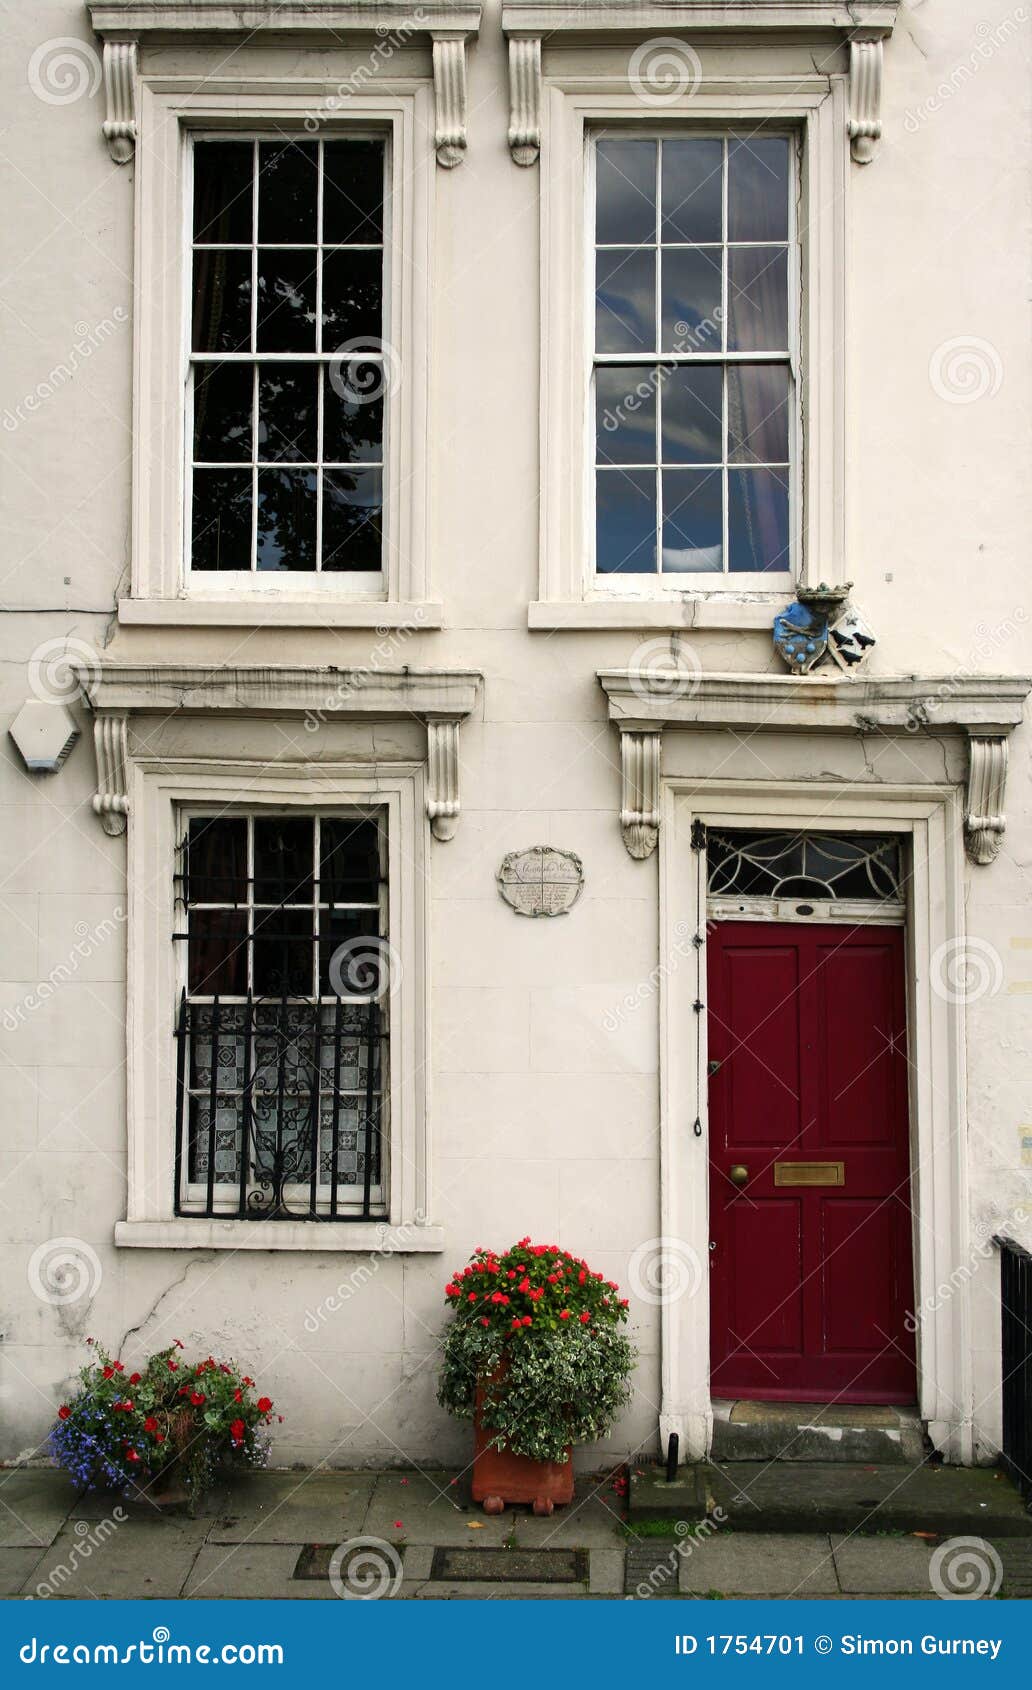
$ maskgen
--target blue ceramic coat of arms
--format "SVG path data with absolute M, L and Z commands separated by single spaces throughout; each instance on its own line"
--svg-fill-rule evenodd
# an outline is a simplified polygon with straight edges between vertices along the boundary
M 773 625 L 774 647 L 792 672 L 807 673 L 822 659 L 828 648 L 828 625 L 826 613 L 795 601 L 775 617 Z

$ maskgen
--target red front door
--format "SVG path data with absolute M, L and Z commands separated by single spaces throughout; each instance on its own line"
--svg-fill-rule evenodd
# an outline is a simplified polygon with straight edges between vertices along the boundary
M 914 1346 L 905 1322 L 912 1298 L 903 930 L 898 927 L 733 923 L 714 923 L 708 941 L 712 1395 L 719 1397 L 821 1401 L 901 1403 L 916 1400 Z

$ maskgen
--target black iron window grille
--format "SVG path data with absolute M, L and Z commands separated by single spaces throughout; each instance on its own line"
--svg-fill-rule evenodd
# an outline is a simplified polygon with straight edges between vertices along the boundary
M 710 897 L 812 898 L 817 900 L 860 901 L 885 904 L 902 902 L 904 896 L 900 841 L 885 835 L 730 830 L 707 828 L 708 890 Z
M 384 1197 L 391 953 L 387 938 L 386 826 L 380 813 L 346 815 L 191 816 L 186 824 L 176 888 L 183 929 L 174 935 L 184 966 L 176 1032 L 175 1210 L 178 1215 L 277 1220 L 372 1219 L 385 1213 Z
M 1032 1255 L 1012 1239 L 997 1236 L 994 1241 L 1001 1253 L 1002 1418 L 1002 1464 L 1022 1491 L 1028 1508 L 1032 1511 Z

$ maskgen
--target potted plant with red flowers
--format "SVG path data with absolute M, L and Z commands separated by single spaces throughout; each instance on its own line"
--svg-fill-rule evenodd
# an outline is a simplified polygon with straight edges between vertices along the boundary
M 454 1313 L 445 1342 L 438 1391 L 441 1404 L 460 1417 L 474 1420 L 473 1496 L 490 1512 L 499 1512 L 506 1502 L 532 1502 L 536 1512 L 551 1513 L 553 1504 L 571 1501 L 573 1493 L 572 1446 L 605 1437 L 628 1394 L 635 1353 L 623 1330 L 628 1306 L 617 1285 L 556 1245 L 535 1245 L 526 1237 L 502 1254 L 478 1246 L 469 1263 L 448 1281 L 444 1294 Z
M 216 1361 L 213 1356 L 189 1363 L 178 1340 L 132 1371 L 91 1340 L 94 1356 L 79 1372 L 80 1388 L 60 1409 L 49 1439 L 51 1454 L 84 1490 L 111 1489 L 158 1504 L 183 1501 L 195 1504 L 211 1484 L 218 1468 L 260 1466 L 268 1459 L 264 1430 L 273 1417 L 273 1402 L 266 1396 L 255 1396 L 255 1382 L 232 1363 Z

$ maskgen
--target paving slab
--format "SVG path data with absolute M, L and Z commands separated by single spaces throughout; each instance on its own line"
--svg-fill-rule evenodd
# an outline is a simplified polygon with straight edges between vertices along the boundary
M 993 1542 L 992 1546 L 1000 1557 L 1003 1568 L 1003 1577 L 1000 1595 L 1007 1599 L 1032 1599 L 1032 1539 L 1011 1538 Z
M 689 1464 L 678 1468 L 675 1479 L 668 1483 L 663 1468 L 653 1467 L 631 1471 L 627 1507 L 628 1520 L 633 1521 L 636 1517 L 693 1521 L 705 1519 L 707 1499 L 706 1467 Z
M 679 1555 L 678 1586 L 683 1593 L 702 1594 L 713 1590 L 729 1596 L 791 1595 L 802 1599 L 818 1593 L 836 1594 L 839 1590 L 829 1539 L 825 1534 L 752 1536 L 723 1532 L 695 1544 L 684 1543 L 684 1553 Z
M 620 1548 L 593 1548 L 589 1555 L 589 1589 L 592 1593 L 606 1595 L 622 1595 L 624 1590 L 626 1552 Z
M 251 1543 L 277 1544 L 336 1543 L 361 1533 L 376 1481 L 375 1474 L 314 1473 L 251 1474 L 233 1485 L 208 1532 L 209 1541 L 216 1544 Z
M 514 1524 L 517 1543 L 522 1547 L 615 1548 L 621 1545 L 620 1529 L 623 1523 L 622 1503 L 608 1489 L 593 1495 L 590 1489 L 548 1517 L 537 1517 L 528 1509 L 514 1507 L 506 1513 Z
M 409 1587 L 403 1584 L 399 1593 L 401 1597 L 415 1599 L 503 1601 L 510 1600 L 584 1600 L 589 1596 L 585 1586 L 523 1583 L 510 1585 L 486 1584 L 479 1582 L 446 1583 L 435 1580 Z
M 44 1552 L 42 1547 L 0 1548 L 0 1597 L 7 1598 L 18 1594 L 30 1579 Z
M 930 1599 L 936 1594 L 930 1582 L 930 1562 L 935 1545 L 912 1537 L 873 1537 L 857 1535 L 846 1537 L 832 1537 L 832 1549 L 840 1586 L 846 1596 L 869 1594 L 875 1595 L 906 1594 Z
M 462 1487 L 452 1485 L 444 1473 L 438 1479 L 417 1473 L 410 1475 L 391 1473 L 378 1476 L 361 1534 L 393 1542 L 402 1540 L 407 1544 L 432 1544 L 436 1546 L 501 1547 L 514 1533 L 514 1514 L 511 1509 L 501 1516 L 485 1516 L 479 1505 L 470 1503 Z
M 0 1547 L 45 1547 L 54 1541 L 75 1501 L 76 1493 L 66 1474 L 55 1469 L 0 1469 Z
M 176 1598 L 203 1543 L 206 1522 L 168 1520 L 112 1525 L 108 1533 L 103 1522 L 94 1527 L 88 1521 L 77 1521 L 64 1528 L 34 1569 L 29 1589 L 40 1598 Z
M 1032 1536 L 1032 1517 L 1026 1512 L 1019 1493 L 1005 1476 L 990 1468 L 962 1468 L 927 1462 L 909 1471 L 892 1464 L 798 1463 L 776 1464 L 733 1462 L 705 1466 L 711 1511 L 719 1507 L 736 1532 L 844 1532 L 929 1531 L 941 1535 Z
M 209 1544 L 202 1547 L 190 1571 L 183 1593 L 184 1597 L 206 1600 L 225 1599 L 273 1599 L 340 1600 L 328 1580 L 294 1579 L 293 1575 L 301 1550 L 298 1545 L 258 1543 L 240 1544 Z

